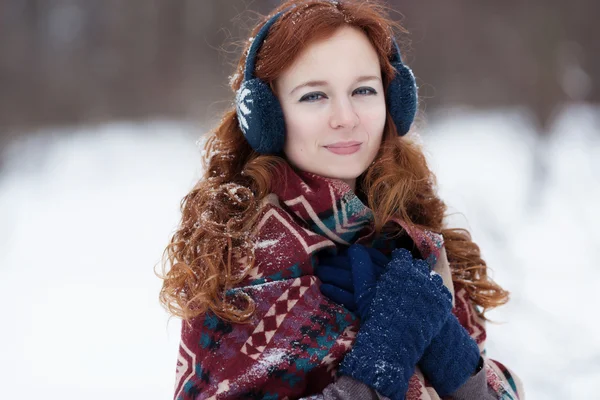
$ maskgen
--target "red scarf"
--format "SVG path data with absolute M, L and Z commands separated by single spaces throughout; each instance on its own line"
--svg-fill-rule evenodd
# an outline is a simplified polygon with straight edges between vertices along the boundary
M 338 247 L 357 242 L 390 251 L 396 244 L 385 238 L 374 238 L 372 213 L 345 183 L 304 172 L 297 173 L 285 163 L 274 175 L 274 192 L 267 196 L 254 232 L 256 262 L 243 281 L 233 292 L 242 291 L 253 299 L 256 305 L 256 311 L 247 324 L 233 324 L 222 321 L 211 313 L 200 316 L 189 324 L 183 324 L 177 372 L 176 399 L 193 399 L 201 392 L 203 398 L 270 398 L 297 398 L 320 392 L 334 380 L 336 368 L 352 345 L 359 323 L 352 313 L 323 296 L 319 289 L 320 282 L 314 275 L 317 253 L 323 251 L 335 253 Z M 442 244 L 440 235 L 406 229 L 422 256 L 434 266 Z M 404 226 L 399 220 L 399 231 Z M 238 262 L 244 264 L 246 260 L 241 258 Z

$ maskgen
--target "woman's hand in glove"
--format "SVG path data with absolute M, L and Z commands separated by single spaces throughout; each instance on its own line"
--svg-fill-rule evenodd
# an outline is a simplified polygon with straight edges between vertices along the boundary
M 352 377 L 378 390 L 379 393 L 394 399 L 403 399 L 408 387 L 408 382 L 425 350 L 447 320 L 452 308 L 451 295 L 438 274 L 430 273 L 427 261 L 415 260 L 407 249 L 396 249 L 392 254 L 392 259 L 377 282 L 376 274 L 370 272 L 377 269 L 368 251 L 364 247 L 353 245 L 348 251 L 351 267 L 357 307 L 363 300 L 370 303 L 364 312 L 362 325 L 352 349 L 346 356 L 340 367 L 341 373 Z M 360 294 L 372 292 L 372 299 Z
M 323 293 L 334 301 L 343 305 L 351 311 L 356 312 L 362 320 L 368 317 L 369 306 L 375 294 L 377 282 L 390 260 L 378 250 L 354 244 L 349 251 L 343 250 L 339 256 L 324 258 L 317 269 L 317 274 L 323 282 L 321 289 Z M 419 363 L 420 368 L 439 394 L 444 395 L 450 394 L 459 388 L 476 370 L 481 361 L 478 346 L 448 309 L 448 319 L 426 349 Z M 420 268 L 424 272 L 428 272 L 430 268 Z M 425 266 L 424 261 L 418 261 L 421 266 Z M 370 260 L 365 256 L 367 252 Z
M 376 283 L 390 261 L 385 255 L 376 249 L 354 244 L 350 249 L 341 250 L 339 255 L 320 258 L 315 274 L 320 278 L 322 284 L 320 288 L 322 293 L 330 299 L 358 315 L 361 320 L 366 316 L 371 301 L 374 295 Z M 369 255 L 372 262 L 359 264 L 358 262 L 352 263 L 348 252 L 352 252 L 355 261 L 357 261 L 356 252 L 357 247 L 363 250 Z

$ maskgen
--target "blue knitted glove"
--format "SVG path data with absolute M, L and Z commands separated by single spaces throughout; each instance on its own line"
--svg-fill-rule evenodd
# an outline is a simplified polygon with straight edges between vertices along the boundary
M 435 336 L 419 362 L 419 367 L 440 396 L 445 396 L 454 392 L 467 381 L 475 371 L 480 360 L 480 354 L 478 346 L 454 315 L 450 315 L 441 329 L 437 336 Z
M 327 297 L 337 303 L 342 305 L 352 312 L 356 312 L 356 304 L 354 298 L 354 291 L 350 261 L 347 255 L 346 249 L 339 251 L 339 255 L 333 256 L 319 257 L 315 273 L 322 283 L 320 287 L 321 292 Z
M 349 250 L 343 249 L 338 256 L 321 257 L 314 273 L 320 278 L 322 284 L 320 288 L 322 293 L 333 301 L 343 305 L 347 309 L 357 314 L 361 320 L 365 317 L 374 294 L 376 283 L 390 260 L 378 250 L 360 245 L 354 245 Z M 357 246 L 367 251 L 353 251 Z M 363 256 L 365 260 L 358 260 Z M 358 268 L 359 264 L 363 268 Z
M 377 282 L 385 270 L 390 260 L 378 250 L 355 244 L 348 249 L 348 255 L 351 263 L 354 292 L 354 297 L 357 307 L 356 312 L 363 323 L 369 316 L 370 306 L 375 295 Z
M 377 284 L 374 296 L 352 349 L 345 357 L 340 367 L 340 374 L 348 375 L 374 388 L 381 394 L 394 399 L 404 399 L 410 379 L 420 358 L 434 336 L 438 333 L 450 314 L 452 306 L 450 293 L 445 287 L 439 275 L 430 273 L 427 262 L 414 259 L 407 249 L 396 249 L 392 254 L 392 259 Z M 359 254 L 367 251 L 360 247 L 351 247 L 349 254 L 351 261 L 357 261 L 356 270 L 367 268 L 371 258 Z

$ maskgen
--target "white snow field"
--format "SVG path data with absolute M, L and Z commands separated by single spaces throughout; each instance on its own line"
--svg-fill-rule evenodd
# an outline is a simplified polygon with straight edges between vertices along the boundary
M 0 399 L 168 399 L 172 396 L 180 322 L 169 318 L 156 299 L 161 284 L 152 271 L 179 220 L 179 202 L 200 175 L 200 151 L 196 143 L 203 130 L 188 123 L 166 121 L 140 123 L 115 122 L 99 126 L 37 132 L 3 150 L 6 159 L 0 174 L 0 312 L 4 319 L 0 331 Z M 600 229 L 600 112 L 596 107 L 574 106 L 565 109 L 553 126 L 550 138 L 539 148 L 537 165 L 531 159 L 536 140 L 527 114 L 516 109 L 488 111 L 448 110 L 430 116 L 422 138 L 445 200 L 456 213 L 450 223 L 470 228 L 497 281 L 512 292 L 512 302 L 488 316 L 500 324 L 489 325 L 488 354 L 515 370 L 525 384 L 527 399 L 593 399 L 600 391 L 600 341 L 596 291 L 600 281 Z

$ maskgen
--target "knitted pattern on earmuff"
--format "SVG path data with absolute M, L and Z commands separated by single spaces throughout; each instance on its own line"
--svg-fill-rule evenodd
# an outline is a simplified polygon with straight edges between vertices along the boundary
M 417 88 L 414 76 L 410 68 L 399 62 L 393 64 L 397 72 L 396 76 L 389 86 L 386 94 L 386 98 L 389 112 L 396 126 L 399 136 L 403 136 L 409 131 L 417 111 L 418 103 Z
M 278 100 L 269 87 L 264 82 L 257 78 L 244 82 L 236 94 L 236 108 L 239 125 L 248 142 L 255 151 L 262 154 L 274 154 L 278 153 L 283 149 L 285 136 L 285 125 L 283 111 Z
M 244 71 L 244 79 L 236 94 L 236 110 L 239 126 L 252 148 L 260 154 L 276 154 L 281 152 L 283 148 L 285 135 L 285 125 L 283 113 L 279 101 L 267 83 L 255 77 L 255 65 L 258 52 L 264 41 L 271 27 L 287 9 L 276 14 L 267 21 L 254 38 L 247 54 Z

